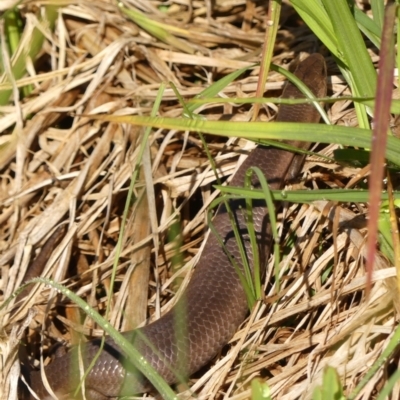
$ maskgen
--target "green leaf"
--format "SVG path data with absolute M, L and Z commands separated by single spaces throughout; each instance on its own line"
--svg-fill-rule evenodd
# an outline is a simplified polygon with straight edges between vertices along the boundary
M 272 400 L 269 387 L 266 383 L 259 379 L 253 379 L 251 382 L 251 400 Z
M 328 366 L 324 371 L 323 377 L 323 381 L 322 385 L 314 389 L 312 400 L 345 400 L 342 387 L 339 376 L 334 368 Z

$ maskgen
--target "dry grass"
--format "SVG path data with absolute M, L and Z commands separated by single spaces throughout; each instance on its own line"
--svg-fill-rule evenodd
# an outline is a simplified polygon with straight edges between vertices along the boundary
M 130 1 L 153 19 L 183 29 L 179 41 L 184 51 L 156 39 L 125 18 L 111 0 L 65 2 L 51 40 L 45 42 L 39 63 L 29 66 L 30 76 L 20 81 L 33 85 L 32 95 L 1 109 L 0 196 L 0 253 L 2 301 L 20 286 L 28 265 L 58 225 L 67 225 L 67 232 L 50 256 L 43 275 L 64 283 L 104 313 L 125 199 L 133 168 L 138 161 L 138 148 L 143 132 L 133 126 L 94 122 L 80 115 L 97 112 L 149 115 L 161 82 L 174 82 L 183 98 L 190 98 L 231 71 L 257 62 L 264 37 L 265 8 L 250 1 L 216 1 L 211 18 L 207 17 L 212 1 L 170 1 L 167 15 L 156 8 L 157 1 Z M 367 212 L 364 205 L 336 205 L 321 201 L 310 206 L 286 206 L 280 214 L 283 253 L 280 301 L 266 279 L 266 303 L 259 306 L 232 340 L 230 347 L 193 381 L 192 390 L 202 399 L 220 398 L 243 399 L 250 397 L 250 380 L 261 376 L 270 386 L 273 397 L 281 399 L 310 398 L 314 387 L 319 384 L 326 364 L 336 367 L 349 393 L 384 348 L 395 323 L 394 303 L 398 296 L 389 278 L 395 274 L 384 259 L 380 258 L 369 300 L 364 295 L 365 279 L 363 265 L 365 230 L 354 223 L 354 216 Z M 110 322 L 122 330 L 131 329 L 147 318 L 156 319 L 174 303 L 178 277 L 188 279 L 203 238 L 207 206 L 216 195 L 211 189 L 213 176 L 199 138 L 189 132 L 171 132 L 161 130 L 152 132 L 150 142 L 152 164 L 144 167 L 151 172 L 155 196 L 144 196 L 144 173 L 134 189 L 138 200 L 131 208 L 109 316 Z M 76 331 L 91 335 L 101 334 L 89 319 L 82 321 L 77 309 L 51 291 L 40 286 L 25 301 L 15 305 L 13 314 L 2 314 L 4 336 L 2 343 L 3 396 L 7 396 L 8 382 L 16 382 L 15 368 L 17 364 L 15 334 L 11 329 L 25 320 L 32 306 L 38 312 L 29 316 L 29 328 L 26 332 L 27 351 L 37 359 L 41 327 L 46 326 L 45 350 L 56 341 L 77 342 Z M 289 7 L 285 4 L 273 62 L 285 65 L 302 51 L 313 52 L 317 42 Z M 361 172 L 349 167 L 340 167 L 314 158 L 307 162 L 301 181 L 311 187 L 344 187 Z M 209 145 L 223 176 L 231 176 L 238 159 L 236 150 L 247 145 L 243 140 L 218 140 L 211 137 Z M 225 88 L 221 96 L 252 97 L 257 89 L 258 68 Z M 251 116 L 251 107 L 203 106 L 203 113 L 210 119 L 234 112 L 236 118 L 247 119 Z M 165 116 L 180 116 L 184 112 L 171 88 L 165 91 L 159 114 Z M 330 118 L 335 123 L 355 124 L 354 111 L 343 101 L 330 108 Z M 328 59 L 330 95 L 345 94 L 347 89 L 332 60 Z M 397 365 L 389 365 L 376 375 L 358 398 L 371 399 L 385 380 L 385 374 Z M 176 261 L 176 243 L 168 239 L 168 232 L 180 214 L 182 244 Z M 267 85 L 268 96 L 279 95 L 283 78 L 272 72 Z M 274 115 L 276 107 L 268 104 L 260 117 L 266 120 Z M 23 7 L 26 18 L 34 16 L 35 6 L 29 3 Z M 320 153 L 330 156 L 336 146 L 327 146 Z

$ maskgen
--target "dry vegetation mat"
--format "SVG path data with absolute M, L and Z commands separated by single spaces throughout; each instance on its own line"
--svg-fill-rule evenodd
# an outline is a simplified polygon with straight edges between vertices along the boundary
M 219 178 L 226 182 L 255 144 L 245 138 L 250 131 L 260 138 L 273 120 L 285 78 L 273 67 L 261 92 L 267 100 L 255 102 L 259 88 L 260 59 L 265 56 L 268 2 L 247 0 L 126 1 L 122 8 L 113 0 L 44 2 L 23 0 L 11 14 L 3 14 L 1 27 L 0 136 L 0 296 L 2 304 L 23 284 L 28 267 L 40 252 L 47 262 L 43 271 L 30 272 L 30 277 L 40 275 L 66 285 L 122 332 L 152 321 L 170 309 L 189 280 L 207 230 L 207 210 L 219 193 L 210 159 L 214 161 Z M 363 130 L 367 133 L 363 148 L 372 148 L 369 113 L 374 108 L 367 80 L 364 93 L 355 93 L 347 85 L 351 70 L 340 56 L 349 54 L 330 45 L 335 39 L 311 23 L 325 1 L 315 1 L 315 15 L 300 12 L 302 1 L 284 1 L 279 15 L 279 28 L 272 44 L 272 62 L 286 70 L 297 58 L 319 50 L 327 59 L 329 98 L 341 100 L 328 103 L 328 119 L 333 126 L 318 125 L 313 141 L 321 142 L 308 157 L 301 175 L 289 189 L 307 189 L 277 206 L 279 241 L 279 281 L 274 278 L 274 259 L 270 261 L 263 288 L 266 293 L 220 356 L 190 380 L 190 389 L 174 387 L 184 397 L 240 399 L 267 398 L 286 399 L 311 399 L 329 366 L 335 367 L 332 386 L 339 382 L 348 398 L 375 399 L 400 363 L 396 353 L 384 361 L 357 394 L 354 390 L 388 346 L 398 322 L 400 303 L 391 238 L 381 225 L 381 247 L 376 255 L 370 290 L 366 296 L 366 230 L 368 160 L 353 152 L 356 162 L 338 161 L 337 152 Z M 30 363 L 39 366 L 41 345 L 45 364 L 55 343 L 78 343 L 83 337 L 102 336 L 102 330 L 74 304 L 51 287 L 38 284 L 1 309 L 1 387 L 3 398 L 17 399 L 20 340 Z M 383 8 L 383 1 L 372 1 L 374 8 L 362 1 L 352 3 L 354 16 L 363 31 L 368 61 L 374 75 L 379 59 L 380 32 L 367 22 L 378 24 L 376 16 Z M 264 124 L 254 133 L 250 127 L 238 133 L 233 124 L 252 120 L 255 104 L 260 108 L 257 119 Z M 399 139 L 390 138 L 387 156 L 395 167 Z M 211 135 L 222 126 L 211 124 L 230 115 L 221 136 Z M 108 122 L 104 116 L 138 116 L 135 124 L 127 118 Z M 396 213 L 386 206 L 381 220 L 396 219 Z M 10 25 L 23 34 L 14 45 Z M 365 96 L 368 108 L 348 96 Z M 392 399 L 400 397 L 400 386 L 394 382 Z M 357 197 L 342 193 L 346 189 L 360 189 Z M 334 134 L 343 127 L 342 143 Z M 205 132 L 206 149 L 198 131 Z M 127 198 L 134 174 L 132 197 Z M 151 120 L 152 113 L 164 119 Z

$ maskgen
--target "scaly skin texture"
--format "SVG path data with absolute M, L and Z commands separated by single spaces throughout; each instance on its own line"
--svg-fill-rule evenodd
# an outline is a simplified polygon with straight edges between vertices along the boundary
M 176 372 L 181 371 L 187 377 L 211 360 L 233 335 L 246 316 L 248 308 L 245 294 L 237 273 L 223 250 L 213 235 L 210 235 L 187 289 L 172 310 L 150 325 L 124 334 L 168 383 L 173 383 L 177 381 Z M 124 359 L 116 344 L 108 337 L 105 346 L 95 364 L 86 379 L 86 399 L 91 400 L 104 400 L 108 398 L 139 393 L 151 390 L 151 386 L 145 378 L 136 373 L 135 369 L 129 361 Z M 293 153 L 277 149 L 260 146 L 255 149 L 238 170 L 231 183 L 232 186 L 243 186 L 244 176 L 249 167 L 256 166 L 261 169 L 272 189 L 281 188 L 291 166 L 294 157 Z M 54 393 L 60 397 L 72 398 L 71 392 L 76 388 L 80 375 L 77 360 L 77 348 L 56 359 L 44 369 L 47 379 Z M 326 68 L 323 56 L 314 54 L 300 63 L 295 73 L 314 93 L 318 97 L 324 97 L 326 93 Z M 256 202 L 254 206 L 253 217 L 261 259 L 261 267 L 264 268 L 269 252 L 271 241 L 268 216 L 263 202 Z M 220 207 L 213 223 L 223 240 L 227 250 L 233 255 L 238 265 L 242 265 L 239 251 L 225 207 Z M 319 116 L 313 105 L 303 104 L 291 106 L 281 105 L 277 121 L 318 123 Z M 247 230 L 243 213 L 243 201 L 229 201 L 229 206 L 234 213 L 237 227 L 246 250 L 249 263 L 252 267 L 253 256 L 247 234 Z M 92 340 L 80 351 L 86 368 L 97 352 L 100 340 Z M 50 398 L 42 382 L 40 372 L 32 372 L 30 378 L 32 386 L 40 399 Z M 283 96 L 289 98 L 305 97 L 292 85 L 288 83 Z M 142 340 L 142 334 L 152 343 L 158 354 Z M 291 145 L 304 148 L 309 146 L 301 142 L 287 142 Z M 259 187 L 258 180 L 253 180 L 254 187 Z

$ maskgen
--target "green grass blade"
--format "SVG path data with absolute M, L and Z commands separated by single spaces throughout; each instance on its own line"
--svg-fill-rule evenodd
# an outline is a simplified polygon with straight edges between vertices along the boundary
M 274 245 L 273 244 L 274 262 L 275 284 L 276 292 L 279 292 L 280 286 L 279 276 L 280 276 L 279 270 L 280 258 L 279 238 L 278 231 L 276 214 L 273 196 L 272 192 L 264 175 L 260 169 L 256 167 L 251 169 L 257 176 L 260 182 L 261 188 L 260 190 L 263 194 L 263 198 L 266 203 L 266 207 L 268 211 L 268 216 L 270 223 L 272 236 Z M 260 291 L 255 294 L 257 299 L 261 298 L 261 282 L 260 280 L 261 272 L 259 268 L 259 265 L 255 265 L 254 279 L 259 281 L 255 281 L 255 286 L 258 291 Z M 257 243 L 254 243 L 255 248 Z
M 398 368 L 390 377 L 386 382 L 385 385 L 381 391 L 376 399 L 377 400 L 384 400 L 389 399 L 391 394 L 393 394 L 393 390 L 395 385 L 397 384 L 400 379 L 400 371 Z
M 138 369 L 154 386 L 164 399 L 173 400 L 177 400 L 177 397 L 169 386 L 159 375 L 155 370 L 141 355 L 128 340 L 125 339 L 123 335 L 110 325 L 108 321 L 106 320 L 77 295 L 67 288 L 60 284 L 46 278 L 35 278 L 28 283 L 42 283 L 55 289 L 67 297 L 87 314 L 91 318 L 106 332 L 112 337 L 115 342 L 124 352 L 129 359 Z
M 350 189 L 320 189 L 315 191 L 305 190 L 292 190 L 288 191 L 282 190 L 273 190 L 272 193 L 274 201 L 287 201 L 295 203 L 309 203 L 320 200 L 339 202 L 368 202 L 368 190 Z M 223 186 L 216 185 L 215 187 L 222 192 L 228 194 L 232 195 L 233 198 L 248 198 L 261 200 L 266 198 L 263 191 L 258 189 L 247 190 L 241 187 Z M 400 192 L 398 191 L 392 193 L 395 200 L 400 200 Z M 384 192 L 381 196 L 382 200 L 388 200 L 388 194 Z
M 320 0 L 291 0 L 291 3 L 301 17 L 308 26 L 325 45 L 330 50 L 332 54 L 339 58 L 340 56 L 338 44 L 332 24 L 327 13 Z
M 268 22 L 266 26 L 266 33 L 262 51 L 260 71 L 257 84 L 256 97 L 262 97 L 265 90 L 265 85 L 267 81 L 276 40 L 277 33 L 279 25 L 279 20 L 281 8 L 281 0 L 270 0 L 269 3 L 267 18 Z M 252 119 L 256 121 L 259 111 L 260 105 L 255 103 L 254 107 Z
M 119 123 L 128 123 L 141 126 L 150 126 L 167 129 L 186 130 L 190 130 L 194 132 L 201 132 L 218 135 L 226 137 L 241 137 L 254 140 L 272 139 L 281 140 L 298 140 L 311 142 L 330 143 L 337 143 L 345 146 L 349 146 L 367 148 L 371 147 L 371 131 L 366 129 L 342 126 L 303 123 L 302 124 L 277 122 L 273 123 L 257 122 L 225 121 L 216 121 L 194 120 L 175 118 L 166 118 L 158 117 L 154 118 L 138 116 L 119 116 L 107 115 L 95 116 L 91 115 L 90 118 L 95 119 Z M 396 165 L 400 165 L 400 139 L 393 137 L 388 137 L 386 153 L 387 159 Z
M 380 32 L 381 32 L 383 28 L 384 14 L 384 10 L 385 6 L 383 0 L 370 0 L 371 7 L 373 16 L 373 19 L 376 25 Z
M 27 57 L 33 60 L 35 60 L 43 45 L 44 39 L 43 33 L 37 28 L 35 28 L 32 33 L 30 39 L 28 49 L 18 49 L 16 58 L 12 60 L 11 72 L 12 74 L 12 79 L 17 80 L 26 74 Z M 58 6 L 45 6 L 45 17 L 38 22 L 46 26 L 51 30 L 54 28 L 58 13 Z M 0 92 L 0 106 L 8 104 L 13 89 L 6 89 L 1 91 Z M 5 72 L 0 78 L 0 83 L 8 83 L 11 81 Z
M 215 96 L 219 93 L 219 92 L 226 88 L 229 84 L 237 79 L 241 75 L 245 72 L 255 67 L 255 65 L 246 67 L 235 71 L 225 76 L 205 89 L 200 93 L 186 103 L 186 107 L 192 112 L 193 112 L 203 104 L 208 104 L 214 100 L 209 98 Z M 226 100 L 230 99 L 224 99 L 216 98 L 215 101 Z
M 326 10 L 332 24 L 341 54 L 340 58 L 348 69 L 352 77 L 353 89 L 354 94 L 361 97 L 367 96 L 368 97 L 374 96 L 376 87 L 376 73 L 359 29 L 356 23 L 353 15 L 346 0 L 321 0 Z
M 395 350 L 398 346 L 400 342 L 400 326 L 397 326 L 388 344 L 382 353 L 356 387 L 348 397 L 348 400 L 352 400 L 356 398 L 361 391 L 368 383 L 383 364 L 387 361 L 389 357 Z
M 377 25 L 375 21 L 370 18 L 363 12 L 356 7 L 354 9 L 354 16 L 356 21 L 359 28 L 370 41 L 379 49 L 381 41 L 381 32 L 382 28 L 378 25 Z
M 194 48 L 190 47 L 187 43 L 174 36 L 170 31 L 176 31 L 176 28 L 166 25 L 168 24 L 161 23 L 152 19 L 148 16 L 144 14 L 133 8 L 128 9 L 124 7 L 120 4 L 120 9 L 122 12 L 139 26 L 146 31 L 151 35 L 163 42 L 168 44 L 186 53 L 190 54 L 194 54 L 195 52 Z

